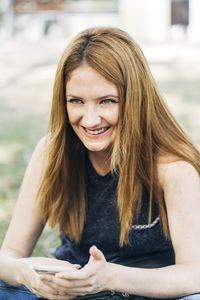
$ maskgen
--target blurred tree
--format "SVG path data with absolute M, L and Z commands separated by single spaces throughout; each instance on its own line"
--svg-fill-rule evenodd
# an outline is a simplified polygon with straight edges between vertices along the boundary
M 1 10 L 2 16 L 1 14 L 2 20 L 2 24 L 8 34 L 8 35 L 12 36 L 14 33 L 14 22 L 13 5 L 13 0 L 9 0 L 5 1 L 1 1 Z

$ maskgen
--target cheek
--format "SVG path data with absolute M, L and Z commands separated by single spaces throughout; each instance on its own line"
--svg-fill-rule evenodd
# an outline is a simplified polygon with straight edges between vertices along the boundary
M 81 116 L 79 112 L 77 110 L 71 109 L 67 109 L 67 112 L 69 121 L 72 125 L 76 123 L 80 120 Z
M 118 109 L 114 110 L 112 113 L 108 112 L 106 116 L 107 121 L 111 124 L 113 125 L 117 125 L 118 123 L 119 116 L 119 112 Z

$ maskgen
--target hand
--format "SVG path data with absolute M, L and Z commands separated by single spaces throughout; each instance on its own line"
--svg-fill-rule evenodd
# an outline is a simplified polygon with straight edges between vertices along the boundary
M 18 281 L 20 285 L 25 285 L 28 289 L 39 297 L 47 298 L 51 300 L 55 299 L 62 300 L 62 299 L 67 300 L 73 298 L 71 297 L 60 297 L 59 294 L 60 293 L 59 289 L 54 286 L 56 285 L 52 285 L 47 282 L 40 280 L 40 275 L 39 275 L 33 270 L 33 266 L 39 264 L 45 265 L 49 265 L 68 266 L 66 267 L 72 266 L 76 268 L 80 267 L 77 265 L 73 265 L 68 262 L 55 259 L 51 258 L 36 257 L 32 257 L 30 258 L 23 258 L 18 260 Z M 54 277 L 54 275 L 47 275 L 49 276 Z
M 106 260 L 102 252 L 94 246 L 89 249 L 90 254 L 90 258 L 87 265 L 81 269 L 76 271 L 70 271 L 57 273 L 54 277 L 47 275 L 40 275 L 40 279 L 45 282 L 47 281 L 56 289 L 58 289 L 63 296 L 71 297 L 73 298 L 77 296 L 82 296 L 88 294 L 94 294 L 104 290 L 108 290 L 109 283 L 112 277 L 108 269 L 110 264 L 106 262 Z M 61 297 L 56 299 L 62 299 Z M 71 299 L 70 297 L 66 299 Z

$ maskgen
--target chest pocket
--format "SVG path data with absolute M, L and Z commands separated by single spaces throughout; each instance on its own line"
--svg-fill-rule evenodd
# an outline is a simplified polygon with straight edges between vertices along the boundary
M 132 225 L 130 229 L 133 230 L 143 230 L 150 229 L 155 226 L 157 225 L 160 220 L 160 219 L 159 215 L 157 218 L 155 218 L 153 222 L 149 224 L 139 225 Z

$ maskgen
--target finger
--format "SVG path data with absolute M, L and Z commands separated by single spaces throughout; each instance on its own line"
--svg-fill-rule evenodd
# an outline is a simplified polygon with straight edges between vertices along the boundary
M 27 286 L 33 293 L 40 296 L 41 297 L 45 298 L 56 297 L 59 293 L 59 289 L 56 289 L 42 281 L 38 278 L 31 286 L 30 288 Z
M 78 287 L 84 287 L 89 285 L 89 284 L 85 278 L 83 279 L 70 279 L 55 277 L 56 276 L 52 277 L 48 276 L 50 277 L 44 277 L 46 278 L 42 279 L 44 283 L 48 285 L 52 288 L 57 290 L 62 291 L 66 293 L 67 290 L 67 293 L 72 290 L 76 289 Z
M 78 296 L 83 296 L 89 294 L 95 293 L 91 285 L 92 284 L 86 283 L 80 282 L 82 283 L 78 283 L 77 287 L 76 284 L 72 286 L 73 285 L 69 285 L 66 287 L 60 287 L 59 289 L 59 293 L 55 296 L 59 298 L 55 298 L 58 299 L 65 297 L 70 297 L 74 298 Z
M 84 270 L 84 268 L 79 270 L 75 270 L 64 272 L 60 272 L 56 274 L 55 273 L 55 278 L 60 278 L 68 280 L 83 280 L 88 277 L 87 271 L 86 273 Z
M 70 295 L 66 293 L 66 290 L 65 293 L 62 292 L 58 290 L 49 290 L 48 292 L 48 289 L 43 289 L 45 290 L 40 290 L 40 292 L 36 291 L 33 291 L 37 296 L 41 298 L 50 299 L 55 300 L 53 299 L 59 300 L 63 300 L 70 299 Z
M 87 268 L 88 264 L 87 266 L 80 270 L 81 271 L 74 272 L 68 273 L 70 272 L 61 272 L 55 275 L 55 278 L 62 279 L 68 281 L 73 282 L 74 286 L 76 283 L 74 282 L 81 282 L 81 281 L 85 282 L 93 276 L 95 275 L 95 269 L 89 268 L 89 267 Z
M 106 260 L 104 255 L 96 246 L 92 246 L 89 250 L 90 256 L 93 261 L 96 260 L 104 260 L 104 261 Z
M 75 264 L 71 266 L 75 267 L 73 268 L 80 269 L 81 267 L 81 265 L 77 264 Z
M 58 291 L 57 292 L 56 295 L 52 296 L 52 294 L 45 293 L 44 292 L 43 297 L 50 299 L 53 299 L 52 297 L 54 297 L 54 299 L 69 299 L 75 298 L 77 296 L 82 296 L 91 293 L 91 284 L 88 283 L 83 281 L 79 282 L 79 281 L 72 282 L 64 280 L 59 279 L 59 283 L 58 281 L 55 285 L 55 282 L 49 282 L 46 284 L 50 284 L 52 288 L 53 288 Z
M 93 280 L 90 280 L 90 276 L 87 278 L 82 279 L 80 280 L 76 278 L 75 280 L 69 280 L 59 278 L 55 276 L 45 276 L 45 278 L 43 279 L 46 284 L 49 285 L 56 290 L 59 291 L 58 295 L 62 296 L 66 295 L 67 296 L 71 295 L 74 297 L 78 295 L 81 296 L 83 295 L 95 293 L 94 289 L 95 287 L 93 283 Z M 76 273 L 79 272 L 78 270 Z

